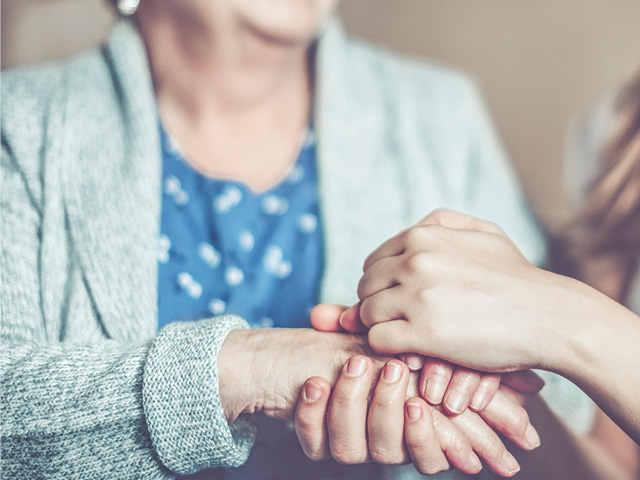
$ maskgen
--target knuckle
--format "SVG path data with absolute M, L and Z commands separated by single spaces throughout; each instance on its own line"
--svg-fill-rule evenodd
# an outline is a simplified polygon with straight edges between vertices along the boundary
M 482 445 L 483 451 L 487 452 L 490 455 L 496 457 L 501 457 L 502 452 L 505 448 L 501 440 L 495 435 L 491 435 L 482 439 Z
M 419 251 L 407 257 L 406 263 L 406 267 L 409 273 L 413 275 L 422 275 L 426 272 L 432 270 L 433 263 L 430 254 L 423 251 Z
M 361 320 L 363 321 L 365 325 L 369 326 L 375 322 L 377 310 L 375 296 L 364 299 L 361 303 L 359 312 Z
M 419 463 L 416 467 L 419 472 L 423 475 L 434 475 L 438 473 L 446 471 L 450 468 L 448 464 L 445 460 L 435 460 L 437 461 Z
M 415 299 L 420 308 L 424 308 L 432 304 L 433 295 L 431 290 L 427 288 L 419 288 L 415 293 Z
M 414 450 L 418 451 L 423 450 L 427 450 L 432 442 L 427 432 L 422 431 L 418 434 L 411 435 L 407 435 L 405 439 L 407 446 Z
M 372 349 L 377 352 L 381 352 L 385 351 L 388 344 L 388 336 L 384 332 L 382 328 L 384 324 L 380 324 L 378 325 L 374 325 L 368 332 L 368 342 Z
M 386 449 L 373 446 L 370 449 L 370 455 L 372 460 L 377 463 L 385 465 L 393 465 L 401 463 L 402 459 L 390 452 Z
M 357 295 L 360 300 L 364 300 L 363 299 L 366 289 L 366 282 L 367 284 L 366 272 L 360 279 L 357 286 Z
M 372 406 L 379 410 L 391 410 L 399 404 L 398 400 L 390 396 L 386 395 L 375 395 L 372 402 Z M 404 399 L 401 399 L 402 403 L 404 403 Z
M 295 422 L 295 430 L 299 437 L 306 438 L 310 437 L 314 432 L 314 427 L 310 419 L 306 418 L 307 416 L 303 414 L 298 413 Z
M 524 408 L 518 406 L 513 409 L 509 416 L 510 428 L 515 432 L 519 433 L 523 433 L 526 429 L 529 423 L 530 423 L 528 414 Z
M 454 437 L 450 442 L 446 449 L 449 453 L 455 456 L 459 457 L 465 454 L 470 448 L 467 442 L 463 439 L 459 437 Z
M 310 459 L 314 461 L 318 461 L 323 460 L 328 457 L 327 456 L 321 449 L 306 447 L 307 448 L 303 448 L 305 455 Z
M 436 376 L 441 377 L 448 382 L 452 376 L 454 369 L 453 365 L 445 361 L 436 358 L 428 357 L 425 361 L 423 368 L 423 374 L 430 376 Z
M 453 381 L 456 385 L 465 390 L 469 389 L 473 387 L 477 387 L 480 379 L 480 374 L 477 372 L 461 368 L 457 368 L 453 374 Z
M 427 237 L 427 228 L 423 226 L 419 226 L 417 227 L 413 227 L 408 230 L 405 235 L 405 243 L 407 247 L 411 248 L 422 245 L 425 241 Z
M 348 465 L 364 463 L 366 460 L 366 453 L 351 449 L 336 448 L 335 451 L 332 448 L 332 455 L 335 460 L 339 463 Z

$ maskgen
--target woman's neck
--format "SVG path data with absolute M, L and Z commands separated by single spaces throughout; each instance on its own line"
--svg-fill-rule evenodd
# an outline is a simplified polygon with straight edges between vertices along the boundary
M 145 9 L 142 1 L 138 14 L 139 29 L 147 47 L 156 96 L 163 123 L 170 133 L 177 138 L 191 163 L 204 173 L 215 176 L 232 177 L 242 180 L 257 190 L 265 189 L 284 175 L 296 158 L 300 140 L 310 118 L 312 90 L 308 61 L 310 44 L 284 43 L 260 35 L 246 26 L 223 19 L 212 20 L 210 25 L 199 19 L 155 8 Z
M 246 115 L 263 115 L 280 110 L 282 105 L 302 104 L 307 113 L 310 100 L 310 81 L 307 62 L 309 46 L 305 44 L 282 43 L 263 36 L 247 27 L 222 19 L 213 26 L 197 18 L 152 8 L 146 12 L 142 1 L 138 16 L 139 27 L 147 47 L 154 86 L 159 104 L 190 123 L 196 123 L 213 115 L 220 115 L 236 117 Z

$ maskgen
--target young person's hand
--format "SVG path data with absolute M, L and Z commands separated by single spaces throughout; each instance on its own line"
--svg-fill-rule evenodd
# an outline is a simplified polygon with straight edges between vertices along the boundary
M 504 386 L 480 414 L 467 410 L 462 415 L 451 416 L 416 396 L 417 375 L 411 373 L 404 363 L 396 359 L 388 361 L 381 372 L 377 372 L 376 362 L 364 356 L 355 356 L 347 362 L 333 388 L 322 377 L 314 377 L 307 380 L 298 401 L 295 417 L 296 432 L 306 454 L 315 461 L 331 457 L 342 463 L 360 463 L 372 460 L 382 464 L 400 464 L 412 462 L 421 473 L 431 475 L 454 467 L 472 475 L 481 469 L 480 458 L 495 472 L 503 476 L 511 476 L 519 470 L 518 463 L 508 451 L 494 430 L 499 431 L 522 448 L 530 450 L 539 446 L 539 438 L 518 398 L 508 396 Z
M 538 375 L 529 370 L 500 375 L 468 369 L 437 358 L 423 356 L 416 354 L 403 354 L 399 356 L 411 371 L 421 371 L 418 387 L 419 394 L 432 405 L 441 405 L 448 414 L 457 415 L 469 408 L 477 412 L 483 410 L 492 400 L 501 382 L 522 393 L 536 393 L 542 389 L 544 382 Z M 327 304 L 320 304 L 311 312 L 311 321 L 316 330 L 334 332 L 347 331 L 366 333 L 367 329 L 359 320 L 357 307 L 349 309 L 343 306 Z
M 341 324 L 348 329 L 369 328 L 369 343 L 377 351 L 386 355 L 412 352 L 444 359 L 476 370 L 501 372 L 553 365 L 561 346 L 552 344 L 557 336 L 548 332 L 559 312 L 566 310 L 566 297 L 572 297 L 582 309 L 591 304 L 589 288 L 584 286 L 582 296 L 577 282 L 542 270 L 529 263 L 509 238 L 495 225 L 469 216 L 448 211 L 437 211 L 418 224 L 388 240 L 368 257 L 358 289 L 359 303 L 342 314 Z M 581 317 L 576 312 L 568 321 L 575 322 Z

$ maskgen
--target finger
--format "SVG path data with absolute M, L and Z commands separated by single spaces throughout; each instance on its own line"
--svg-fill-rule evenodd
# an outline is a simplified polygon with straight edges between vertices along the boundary
M 330 457 L 328 436 L 326 422 L 326 417 L 331 388 L 327 381 L 319 377 L 312 377 L 306 381 L 298 400 L 295 416 L 295 431 L 305 454 L 311 459 L 317 461 Z
M 398 285 L 397 286 L 381 291 L 367 298 L 360 303 L 359 311 L 360 321 L 369 328 L 376 324 L 401 318 L 404 318 L 404 311 L 401 307 L 407 303 L 404 297 L 405 290 L 402 286 Z
M 429 407 L 424 400 L 418 397 L 415 397 L 408 400 L 405 404 L 405 411 L 404 432 L 406 445 L 413 464 L 418 471 L 424 475 L 432 475 L 444 471 L 449 470 L 451 467 L 441 448 L 440 442 L 437 436 Z
M 406 364 L 410 371 L 414 372 L 419 371 L 423 368 L 426 358 L 422 355 L 410 353 L 400 355 L 400 359 Z
M 339 321 L 341 316 L 348 308 L 344 306 L 331 304 L 320 304 L 315 306 L 311 312 L 310 317 L 311 323 L 314 328 L 319 331 L 330 332 L 335 332 L 342 331 Z
M 427 357 L 421 373 L 420 387 L 420 391 L 424 399 L 433 405 L 439 405 L 442 401 L 454 371 L 454 366 L 450 363 L 439 359 Z
M 447 412 L 454 415 L 458 415 L 467 409 L 479 385 L 481 376 L 479 372 L 461 367 L 456 367 L 449 383 L 443 402 L 443 406 Z
M 450 417 L 451 422 L 455 424 L 465 435 L 474 451 L 487 465 L 491 470 L 500 475 L 508 477 L 515 475 L 520 469 L 518 462 L 506 448 L 500 438 L 492 428 L 476 413 L 470 410 L 467 410 L 461 414 L 454 417 Z
M 369 408 L 369 413 L 367 422 L 369 454 L 374 461 L 381 464 L 397 465 L 408 462 L 408 454 L 404 448 L 403 432 L 404 428 L 404 406 L 409 378 L 409 371 L 407 366 L 399 360 L 391 360 L 385 365 L 375 390 L 373 398 Z
M 521 448 L 528 450 L 536 449 L 540 444 L 540 439 L 538 433 L 531 423 L 528 415 L 525 409 L 502 391 L 500 389 L 495 395 L 493 399 L 487 407 L 479 413 L 483 420 Z
M 368 297 L 385 289 L 390 288 L 400 283 L 400 280 L 405 272 L 401 270 L 402 265 L 399 265 L 398 256 L 384 257 L 372 263 L 362 276 L 357 287 L 357 294 L 359 299 L 363 300 Z
M 486 407 L 490 402 L 492 400 L 500 385 L 501 379 L 501 374 L 493 374 L 483 373 L 481 375 L 479 384 L 474 395 L 473 396 L 469 406 L 475 411 L 480 411 Z
M 375 325 L 369 330 L 368 335 L 369 345 L 378 353 L 384 355 L 395 355 L 410 351 L 417 351 L 418 347 L 415 332 L 409 323 L 404 320 L 394 320 Z
M 369 358 L 358 355 L 350 358 L 343 368 L 342 372 L 334 387 L 331 397 L 327 420 L 330 450 L 334 459 L 340 463 L 349 464 L 363 463 L 368 457 L 366 422 L 368 401 L 372 378 L 372 368 Z
M 360 317 L 360 303 L 358 302 L 343 312 L 339 320 L 340 326 L 345 330 L 352 333 L 364 333 L 368 331 L 368 327 L 364 325 Z
M 403 230 L 385 242 L 370 254 L 366 259 L 363 266 L 363 271 L 366 272 L 370 267 L 374 263 L 380 259 L 400 255 L 405 251 L 405 237 L 407 230 Z
M 538 374 L 531 370 L 520 371 L 507 373 L 502 375 L 502 383 L 507 385 L 517 391 L 524 393 L 537 393 L 544 387 L 545 382 Z
M 419 225 L 438 225 L 453 229 L 473 230 L 496 234 L 504 235 L 504 231 L 494 223 L 466 214 L 447 209 L 436 209 L 416 224 Z
M 468 474 L 476 474 L 482 469 L 482 465 L 478 457 L 474 451 L 467 437 L 454 423 L 435 407 L 430 406 L 428 407 L 432 417 L 436 433 L 440 443 L 441 448 L 450 464 L 454 467 Z

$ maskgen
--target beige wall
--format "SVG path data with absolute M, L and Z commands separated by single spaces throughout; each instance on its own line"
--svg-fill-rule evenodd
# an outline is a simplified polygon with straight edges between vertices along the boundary
M 512 156 L 534 207 L 546 222 L 554 223 L 564 215 L 561 162 L 564 132 L 572 116 L 596 100 L 601 94 L 613 88 L 640 63 L 640 2 L 636 0 L 343 0 L 341 11 L 348 30 L 375 42 L 412 55 L 431 59 L 472 73 L 482 86 L 508 149 Z M 2 0 L 2 67 L 49 58 L 56 58 L 98 41 L 108 28 L 110 16 L 103 0 Z

